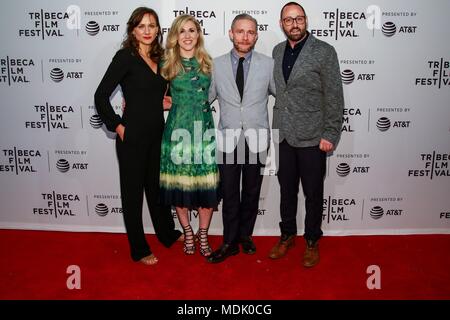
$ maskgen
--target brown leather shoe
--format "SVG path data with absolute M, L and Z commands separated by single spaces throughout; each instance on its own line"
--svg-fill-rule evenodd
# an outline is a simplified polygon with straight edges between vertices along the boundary
M 286 255 L 287 251 L 292 247 L 295 245 L 295 239 L 296 235 L 292 235 L 288 236 L 286 235 L 282 235 L 280 240 L 279 241 L 271 250 L 269 254 L 269 258 L 273 259 L 277 259 L 281 258 Z
M 303 258 L 303 266 L 308 268 L 311 267 L 315 266 L 319 261 L 319 252 L 318 241 L 312 242 L 314 241 L 308 240 L 306 246 L 306 247 Z

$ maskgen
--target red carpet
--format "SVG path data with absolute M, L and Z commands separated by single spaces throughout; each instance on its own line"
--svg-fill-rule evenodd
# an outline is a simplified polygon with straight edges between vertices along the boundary
M 275 237 L 254 237 L 258 252 L 251 257 L 242 253 L 216 265 L 209 264 L 197 253 L 193 256 L 185 256 L 182 251 L 182 243 L 177 243 L 169 250 L 160 245 L 155 236 L 148 236 L 150 245 L 160 261 L 156 266 L 146 266 L 131 261 L 125 234 L 0 230 L 0 299 L 187 299 L 191 300 L 228 299 L 256 299 L 260 300 L 301 299 L 450 299 L 450 235 L 371 236 L 325 237 L 320 241 L 321 263 L 312 269 L 306 269 L 301 266 L 301 257 L 304 247 L 303 238 L 297 237 L 297 244 L 284 259 L 275 262 L 265 257 L 277 238 Z M 81 290 L 68 290 L 65 282 L 69 276 L 66 272 L 68 265 L 78 265 L 81 270 Z M 381 289 L 369 290 L 365 284 L 369 275 L 366 271 L 369 265 L 378 265 L 381 270 Z M 214 248 L 220 244 L 222 237 L 214 236 L 210 240 Z

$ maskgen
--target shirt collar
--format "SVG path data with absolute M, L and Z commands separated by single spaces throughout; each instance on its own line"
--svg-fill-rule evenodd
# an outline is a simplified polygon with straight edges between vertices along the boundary
M 233 63 L 237 63 L 238 62 L 240 57 L 234 48 L 231 51 L 231 55 Z M 244 59 L 245 57 L 245 62 L 250 62 L 252 56 L 253 50 L 253 48 L 251 51 L 246 54 L 245 53 Z

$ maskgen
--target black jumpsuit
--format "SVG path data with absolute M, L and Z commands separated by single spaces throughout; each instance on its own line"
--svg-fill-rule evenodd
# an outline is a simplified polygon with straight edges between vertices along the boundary
M 118 51 L 114 57 L 95 93 L 95 105 L 98 113 L 108 130 L 115 132 L 116 127 L 120 124 L 124 125 L 125 129 L 123 142 L 117 134 L 116 141 L 116 149 L 118 157 L 120 176 L 120 185 L 124 220 L 133 260 L 137 261 L 152 253 L 145 238 L 142 217 L 143 194 L 145 193 L 152 222 L 157 236 L 160 242 L 167 247 L 171 246 L 180 236 L 181 232 L 176 230 L 170 207 L 161 205 L 159 199 L 159 177 L 161 142 L 164 125 L 163 109 L 162 102 L 167 86 L 166 80 L 159 75 L 154 73 L 144 60 L 129 47 Z M 122 117 L 116 114 L 110 102 L 110 97 L 120 83 L 126 106 Z

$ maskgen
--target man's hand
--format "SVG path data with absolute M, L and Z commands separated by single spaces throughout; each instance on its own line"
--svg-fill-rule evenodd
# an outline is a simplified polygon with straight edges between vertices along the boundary
M 119 124 L 116 128 L 116 132 L 119 136 L 122 142 L 123 142 L 124 138 L 125 127 L 121 124 Z
M 322 138 L 319 145 L 320 150 L 321 150 L 325 152 L 329 152 L 333 150 L 334 146 L 332 143 Z

